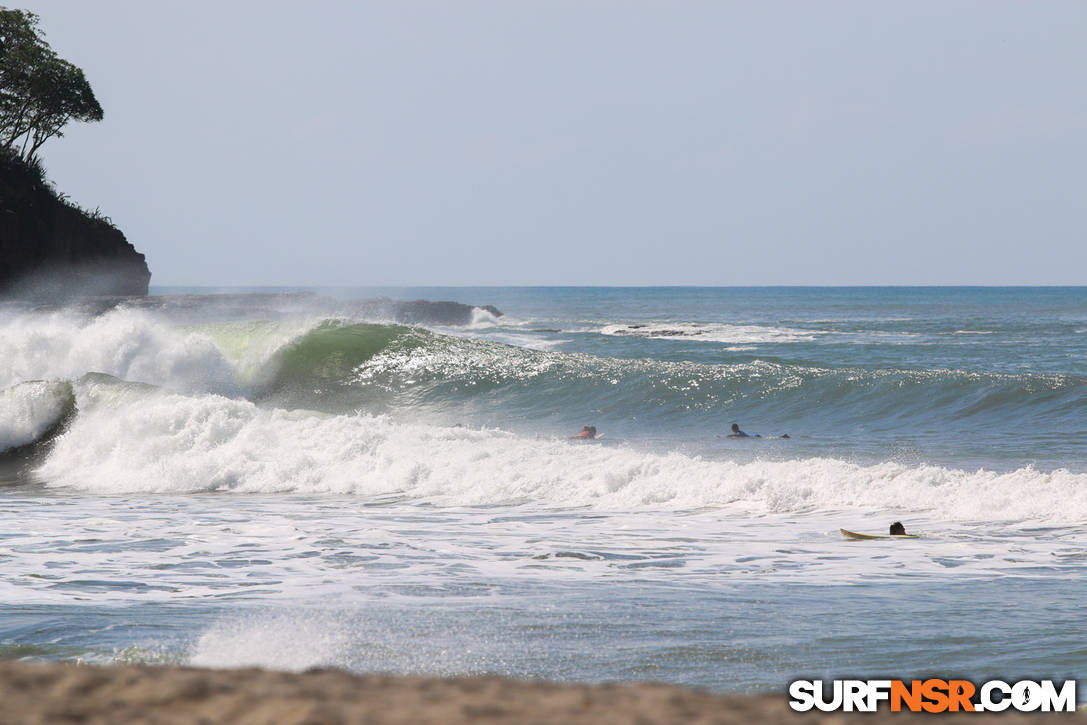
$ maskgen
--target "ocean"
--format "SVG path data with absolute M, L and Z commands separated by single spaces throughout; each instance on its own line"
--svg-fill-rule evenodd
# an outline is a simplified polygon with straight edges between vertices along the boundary
M 411 288 L 211 290 L 159 287 L 145 303 L 66 308 L 0 305 L 0 657 L 104 663 L 134 662 L 453 675 L 490 674 L 564 681 L 657 680 L 726 692 L 783 691 L 794 678 L 1073 679 L 1087 672 L 1087 288 L 679 288 Z M 475 307 L 464 321 L 398 324 L 363 299 L 451 300 Z M 880 533 L 897 520 L 919 539 L 851 541 L 838 528 Z M 598 428 L 598 441 L 570 440 L 585 424 Z M 727 438 L 732 423 L 758 438 Z

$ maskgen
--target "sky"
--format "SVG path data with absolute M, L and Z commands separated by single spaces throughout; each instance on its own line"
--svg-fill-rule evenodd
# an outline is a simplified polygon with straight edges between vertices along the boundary
M 84 70 L 106 114 L 102 123 L 74 124 L 42 149 L 49 176 L 74 201 L 107 214 L 148 259 L 154 285 L 271 286 L 458 285 L 738 285 L 1087 284 L 1087 5 L 1079 0 L 838 1 L 460 0 L 317 0 L 307 3 L 272 0 L 0 0 L 37 13 L 52 48 Z

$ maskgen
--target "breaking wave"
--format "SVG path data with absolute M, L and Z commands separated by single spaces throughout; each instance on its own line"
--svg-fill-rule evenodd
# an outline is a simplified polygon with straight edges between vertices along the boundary
M 1060 374 L 1009 374 L 971 371 L 835 367 L 769 358 L 724 364 L 613 358 L 529 348 L 440 333 L 423 328 L 340 319 L 304 319 L 173 326 L 144 311 L 120 310 L 90 318 L 54 314 L 0 323 L 0 386 L 9 387 L 30 379 L 74 380 L 91 371 L 184 394 L 212 393 L 290 410 L 304 409 L 327 413 L 369 412 L 410 418 L 438 413 L 485 425 L 498 425 L 506 420 L 581 417 L 580 411 L 598 411 L 613 420 L 635 419 L 671 425 L 719 426 L 725 417 L 789 422 L 790 426 L 882 430 L 970 426 L 970 430 L 1005 429 L 1011 419 L 1017 428 L 1057 431 L 1079 430 L 1087 396 L 1087 378 Z
M 1037 470 L 1019 461 L 1000 470 L 968 470 L 956 464 L 930 465 L 889 455 L 857 462 L 841 452 L 796 446 L 789 460 L 760 460 L 758 453 L 701 457 L 674 441 L 723 430 L 729 420 L 787 421 L 791 431 L 833 429 L 908 438 L 917 430 L 991 431 L 994 440 L 1009 427 L 1065 435 L 1081 431 L 1087 380 L 1076 376 L 822 366 L 800 360 L 759 359 L 725 364 L 614 358 L 521 347 L 409 326 L 322 317 L 177 325 L 145 310 L 118 309 L 94 317 L 57 312 L 0 319 L 0 451 L 52 438 L 52 445 L 37 471 L 51 484 L 107 493 L 142 491 L 180 493 L 205 491 L 327 493 L 403 498 L 458 506 L 518 503 L 612 508 L 742 506 L 756 511 L 795 511 L 841 507 L 937 508 L 954 517 L 1071 520 L 1087 515 L 1087 475 L 1063 468 Z M 557 436 L 591 419 L 679 432 L 669 445 L 573 446 Z
M 57 433 L 59 429 L 74 412 L 75 402 L 71 384 L 63 381 L 31 381 L 18 384 L 0 392 L 0 456 L 5 454 L 43 442 Z
M 936 511 L 944 519 L 1078 521 L 1087 516 L 1087 475 L 1061 470 L 1042 472 L 1028 467 L 1004 473 L 886 462 L 867 466 L 833 458 L 743 462 L 710 460 L 677 452 L 651 453 L 624 446 L 577 445 L 553 438 L 528 438 L 497 429 L 474 429 L 405 423 L 367 414 L 337 415 L 263 408 L 251 402 L 212 395 L 187 396 L 92 376 L 74 385 L 81 413 L 58 441 L 38 472 L 55 486 L 69 486 L 101 494 L 148 492 L 176 494 L 210 491 L 249 493 L 348 494 L 383 499 L 404 499 L 446 506 L 531 505 L 612 509 L 734 507 L 757 514 L 846 508 Z

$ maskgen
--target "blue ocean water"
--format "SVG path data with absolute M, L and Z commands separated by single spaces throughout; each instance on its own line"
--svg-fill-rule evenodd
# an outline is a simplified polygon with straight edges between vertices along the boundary
M 655 679 L 728 691 L 781 690 L 794 677 L 958 675 L 974 679 L 1077 678 L 1087 662 L 1082 642 L 1087 502 L 1087 288 L 408 288 L 221 290 L 157 289 L 155 302 L 95 310 L 0 308 L 0 540 L 0 655 L 100 662 L 137 661 L 450 674 L 490 673 L 564 680 Z M 444 300 L 498 307 L 501 317 L 477 307 L 466 324 L 396 324 L 363 299 Z M 913 541 L 845 541 L 838 528 L 882 532 L 895 519 L 923 536 Z M 568 439 L 587 423 L 604 435 L 590 444 Z M 732 422 L 761 438 L 727 438 Z

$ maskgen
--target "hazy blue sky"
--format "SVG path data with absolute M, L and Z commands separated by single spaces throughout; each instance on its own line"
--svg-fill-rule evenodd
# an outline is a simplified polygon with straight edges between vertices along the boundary
M 1087 284 L 1087 2 L 1067 1 L 814 2 L 478 1 L 421 2 L 130 0 L 0 2 L 35 11 L 57 53 L 84 69 L 106 113 L 103 123 L 77 126 L 43 150 L 50 177 L 76 201 L 110 215 L 149 260 L 155 285 L 886 284 Z

